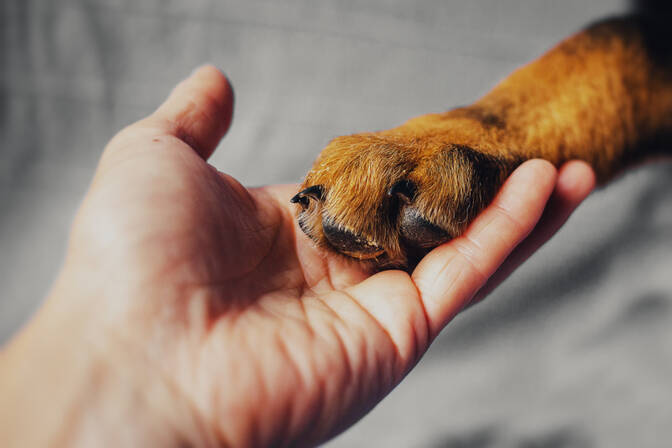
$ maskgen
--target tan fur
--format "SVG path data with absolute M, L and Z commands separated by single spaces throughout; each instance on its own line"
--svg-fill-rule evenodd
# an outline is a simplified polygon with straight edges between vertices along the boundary
M 408 179 L 418 186 L 412 204 L 428 222 L 445 231 L 448 238 L 457 236 L 490 201 L 507 176 L 525 159 L 544 158 L 558 166 L 571 159 L 584 159 L 593 166 L 600 182 L 606 182 L 625 167 L 650 155 L 651 142 L 659 142 L 672 127 L 672 86 L 669 69 L 656 63 L 648 54 L 637 26 L 624 18 L 596 25 L 566 40 L 536 61 L 516 71 L 473 105 L 444 113 L 420 116 L 390 130 L 335 138 L 322 152 L 306 177 L 302 188 L 320 184 L 324 189 L 323 200 L 311 200 L 307 208 L 297 213 L 303 230 L 322 247 L 336 251 L 322 232 L 322 221 L 326 219 L 355 235 L 369 247 L 381 249 L 356 253 L 340 250 L 353 258 L 370 259 L 382 266 L 405 266 L 412 262 L 400 237 L 399 210 L 387 193 L 397 181 Z

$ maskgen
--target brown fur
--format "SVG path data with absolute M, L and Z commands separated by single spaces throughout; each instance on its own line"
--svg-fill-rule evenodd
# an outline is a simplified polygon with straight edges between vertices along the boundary
M 635 17 L 603 22 L 569 38 L 534 62 L 517 70 L 473 105 L 438 114 L 423 115 L 390 130 L 335 138 L 322 152 L 306 177 L 302 188 L 322 185 L 322 197 L 305 200 L 297 215 L 302 229 L 320 246 L 355 258 L 371 260 L 380 266 L 404 267 L 414 264 L 428 249 L 462 233 L 475 216 L 490 202 L 506 178 L 522 161 L 532 158 L 543 158 L 558 166 L 571 159 L 582 159 L 591 164 L 601 183 L 608 181 L 624 168 L 645 158 L 669 143 L 669 132 L 672 128 L 672 71 L 649 52 L 645 44 L 644 25 Z M 361 250 L 338 248 L 324 234 L 323 221 L 353 237 Z

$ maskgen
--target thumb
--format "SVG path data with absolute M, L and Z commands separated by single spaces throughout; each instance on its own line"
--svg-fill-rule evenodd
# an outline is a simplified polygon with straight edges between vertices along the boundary
M 165 101 L 147 120 L 165 129 L 168 134 L 176 137 L 191 146 L 203 159 L 207 159 L 214 151 L 219 142 L 229 128 L 233 113 L 234 94 L 230 84 L 224 74 L 214 66 L 206 65 L 195 70 L 192 75 L 177 85 Z

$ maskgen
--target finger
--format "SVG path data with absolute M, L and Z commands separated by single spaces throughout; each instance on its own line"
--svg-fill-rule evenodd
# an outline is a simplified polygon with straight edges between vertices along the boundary
M 496 270 L 511 252 L 531 231 L 539 219 L 556 184 L 557 172 L 550 163 L 542 160 L 531 160 L 518 167 L 505 183 L 491 205 L 480 214 L 463 235 L 433 250 L 420 263 L 413 273 L 412 277 L 420 293 L 429 322 L 431 334 L 436 335 L 444 325 L 454 317 Z
M 480 289 L 470 304 L 478 302 L 484 298 L 557 232 L 569 218 L 573 212 L 593 190 L 596 184 L 596 179 L 593 170 L 587 163 L 578 160 L 569 162 L 562 166 L 558 174 L 558 180 L 554 191 L 538 224 L 526 239 L 518 246 L 514 250 L 502 265 L 488 281 L 485 286 Z
M 207 65 L 197 69 L 191 76 L 177 85 L 166 100 L 149 119 L 166 127 L 166 132 L 182 140 L 194 149 L 202 158 L 207 159 L 214 151 L 219 142 L 228 129 L 232 119 L 234 96 L 231 86 L 224 74 L 213 66 Z
M 398 372 L 404 372 L 417 361 L 427 348 L 429 341 L 427 321 L 422 303 L 419 299 L 418 291 L 410 280 L 406 272 L 395 270 L 391 270 L 378 273 L 347 289 L 348 292 L 367 313 L 375 319 L 378 324 L 385 332 L 396 349 L 399 361 Z

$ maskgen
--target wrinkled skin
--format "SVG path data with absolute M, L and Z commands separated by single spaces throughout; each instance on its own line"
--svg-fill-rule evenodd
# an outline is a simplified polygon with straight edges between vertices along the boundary
M 66 262 L 48 301 L 35 318 L 5 349 L 0 367 L 0 432 L 22 446 L 53 444 L 80 445 L 103 440 L 112 446 L 174 444 L 251 446 L 316 444 L 345 429 L 381 400 L 417 362 L 439 331 L 467 304 L 481 298 L 554 233 L 595 185 L 591 170 L 582 162 L 569 163 L 558 172 L 545 161 L 528 161 L 513 173 L 491 206 L 480 215 L 464 235 L 432 251 L 411 274 L 392 270 L 371 275 L 361 264 L 321 252 L 297 227 L 289 200 L 298 187 L 294 185 L 248 189 L 205 162 L 228 127 L 232 110 L 232 93 L 224 75 L 212 67 L 204 67 L 181 84 L 154 114 L 120 132 L 107 146 L 90 189 L 74 222 Z M 40 347 L 40 369 L 30 354 Z M 29 431 L 37 423 L 41 431 Z

